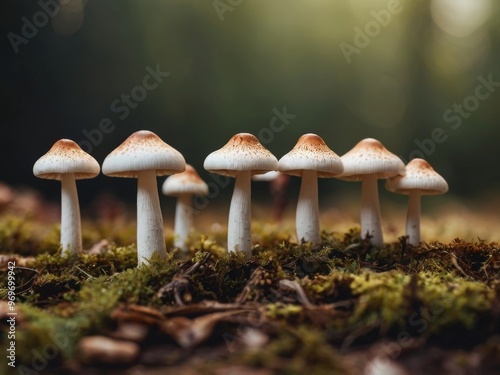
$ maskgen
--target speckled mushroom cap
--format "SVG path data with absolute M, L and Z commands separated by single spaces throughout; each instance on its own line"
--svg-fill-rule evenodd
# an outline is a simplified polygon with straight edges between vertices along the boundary
M 38 159 L 33 166 L 33 174 L 39 178 L 61 180 L 61 175 L 72 173 L 75 179 L 87 179 L 96 177 L 99 173 L 100 167 L 97 161 L 90 155 L 81 149 L 79 145 L 73 141 L 68 139 L 61 139 L 56 142 L 47 153 Z
M 386 189 L 392 192 L 407 195 L 412 191 L 418 190 L 422 195 L 432 195 L 443 194 L 448 191 L 448 185 L 444 178 L 436 172 L 428 162 L 419 158 L 414 158 L 406 166 L 406 176 L 397 176 L 387 180 L 386 183 Z
M 220 149 L 213 152 L 207 156 L 204 162 L 204 167 L 207 171 L 223 175 L 234 177 L 241 171 L 251 171 L 251 175 L 260 174 L 273 170 L 277 170 L 278 166 L 278 162 L 276 158 L 270 151 L 263 147 L 259 141 L 254 135 L 247 133 L 240 133 L 235 135 Z
M 115 177 L 127 177 L 134 178 L 138 176 L 138 172 L 150 170 L 155 170 L 157 176 L 163 176 L 183 172 L 186 164 L 184 158 L 181 153 L 160 139 L 155 133 L 146 130 L 142 130 L 134 133 L 130 136 L 119 146 L 106 157 L 102 165 L 102 170 L 105 175 Z
M 380 141 L 372 138 L 367 138 L 362 140 L 349 151 L 341 157 L 344 167 L 344 173 L 337 178 L 350 181 L 361 181 L 364 175 L 368 175 L 375 174 L 378 179 L 386 179 L 398 175 L 404 175 L 405 171 L 405 166 L 401 159 L 386 149 Z
M 343 164 L 339 156 L 326 145 L 322 138 L 315 134 L 309 133 L 301 136 L 292 150 L 280 159 L 278 165 L 279 171 L 286 174 L 297 176 L 301 176 L 304 170 L 312 170 L 316 171 L 318 177 L 325 178 L 337 176 L 343 172 Z
M 184 172 L 167 177 L 165 181 L 162 186 L 162 194 L 169 196 L 176 196 L 184 194 L 207 195 L 208 193 L 208 186 L 200 177 L 194 168 L 190 165 L 186 163 L 186 168 Z

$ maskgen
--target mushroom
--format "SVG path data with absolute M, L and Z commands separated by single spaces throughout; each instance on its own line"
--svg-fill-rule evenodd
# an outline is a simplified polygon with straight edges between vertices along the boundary
M 209 154 L 204 161 L 204 168 L 208 171 L 226 176 L 235 177 L 235 186 L 230 206 L 228 224 L 228 236 L 227 245 L 228 251 L 241 251 L 245 252 L 247 256 L 251 256 L 251 176 L 255 174 L 261 174 L 271 170 L 277 170 L 278 164 L 276 157 L 268 150 L 264 148 L 257 138 L 253 135 L 248 133 L 240 133 L 235 135 L 220 149 Z
M 315 244 L 320 243 L 319 209 L 318 200 L 318 178 L 328 178 L 337 176 L 343 172 L 343 166 L 340 157 L 327 146 L 321 137 L 315 134 L 310 133 L 301 136 L 292 150 L 280 159 L 278 166 L 280 172 L 295 176 L 302 176 L 302 181 L 296 211 L 296 223 L 297 241 L 301 240 Z
M 406 165 L 406 172 L 405 176 L 397 176 L 387 180 L 386 185 L 387 190 L 396 193 L 409 195 L 406 228 L 406 234 L 409 238 L 409 244 L 415 245 L 420 242 L 420 233 L 421 195 L 434 195 L 443 194 L 448 191 L 448 185 L 445 179 L 435 171 L 427 161 L 419 158 L 414 158 Z
M 82 251 L 81 221 L 77 190 L 75 180 L 80 179 L 87 179 L 96 177 L 99 173 L 100 169 L 98 162 L 90 155 L 81 149 L 74 141 L 67 139 L 61 139 L 54 144 L 50 150 L 36 161 L 33 167 L 33 174 L 39 178 L 61 180 L 61 238 L 62 252 L 63 256 L 73 256 Z
M 175 238 L 174 245 L 187 253 L 187 242 L 188 236 L 193 227 L 193 212 L 192 201 L 193 195 L 208 195 L 208 186 L 200 177 L 196 171 L 191 165 L 187 164 L 184 172 L 170 176 L 166 179 L 162 186 L 162 191 L 164 195 L 177 197 L 174 228 Z
M 137 203 L 137 240 L 138 266 L 144 263 L 156 252 L 162 257 L 166 256 L 163 221 L 160 206 L 156 177 L 178 173 L 184 171 L 186 163 L 182 154 L 161 140 L 154 132 L 142 130 L 134 133 L 106 157 L 102 166 L 102 170 L 105 175 L 113 177 L 138 178 Z
M 378 179 L 385 179 L 399 175 L 404 175 L 405 171 L 405 165 L 397 156 L 387 150 L 377 139 L 367 138 L 361 141 L 345 154 L 341 157 L 344 167 L 344 172 L 338 178 L 349 181 L 362 181 L 361 212 L 361 232 L 362 236 L 367 235 L 374 246 L 383 247 L 383 236 L 381 224 L 381 217 L 378 193 Z

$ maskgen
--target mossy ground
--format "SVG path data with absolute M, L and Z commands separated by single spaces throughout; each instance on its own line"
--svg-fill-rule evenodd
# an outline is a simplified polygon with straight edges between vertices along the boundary
M 123 326 L 130 322 L 145 327 L 147 334 L 138 340 L 141 355 L 116 373 L 140 366 L 144 372 L 167 368 L 176 373 L 206 373 L 305 374 L 357 374 L 374 359 L 393 360 L 417 374 L 426 372 L 424 364 L 438 373 L 496 373 L 500 365 L 500 249 L 496 243 L 455 241 L 446 244 L 434 242 L 415 247 L 408 245 L 403 238 L 380 249 L 373 248 L 353 229 L 343 233 L 322 233 L 322 245 L 295 244 L 287 233 L 268 232 L 265 225 L 256 226 L 255 246 L 250 260 L 239 254 L 224 254 L 223 235 L 195 237 L 189 258 L 181 260 L 178 252 L 172 250 L 166 259 L 153 259 L 149 266 L 137 268 L 133 226 L 111 233 L 109 225 L 85 225 L 84 236 L 86 248 L 106 237 L 110 242 L 98 251 L 87 252 L 72 260 L 59 255 L 57 226 L 43 226 L 25 218 L 3 217 L 0 222 L 0 246 L 2 254 L 10 254 L 24 266 L 16 268 L 18 321 L 16 334 L 17 366 L 27 373 L 86 373 L 92 369 L 96 374 L 101 365 L 82 361 L 77 344 L 83 336 L 100 335 L 116 337 Z M 0 274 L 0 297 L 6 298 L 7 272 Z M 107 365 L 105 372 L 111 373 L 117 368 Z M 2 348 L 7 347 L 6 337 L 2 334 Z

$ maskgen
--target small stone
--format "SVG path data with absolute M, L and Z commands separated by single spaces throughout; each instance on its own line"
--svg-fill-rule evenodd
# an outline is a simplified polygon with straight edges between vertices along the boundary
M 119 364 L 131 364 L 139 355 L 140 349 L 138 343 L 116 340 L 103 336 L 88 336 L 81 339 L 78 344 L 78 347 L 82 362 L 86 363 Z
M 149 329 L 146 325 L 138 323 L 130 322 L 124 322 L 119 325 L 117 330 L 112 333 L 112 337 L 116 339 L 127 340 L 137 342 L 142 342 L 146 338 Z

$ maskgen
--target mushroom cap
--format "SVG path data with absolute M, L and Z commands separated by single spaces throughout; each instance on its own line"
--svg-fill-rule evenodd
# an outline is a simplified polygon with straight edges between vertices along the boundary
M 406 172 L 405 176 L 396 176 L 386 181 L 386 189 L 394 193 L 404 194 L 408 195 L 412 191 L 418 190 L 422 195 L 432 195 L 443 194 L 448 191 L 448 185 L 445 179 L 435 171 L 427 161 L 419 158 L 414 158 L 406 165 Z
M 204 161 L 204 167 L 207 171 L 227 176 L 234 177 L 241 171 L 251 171 L 252 175 L 264 173 L 273 170 L 277 170 L 278 166 L 278 162 L 275 156 L 268 150 L 264 147 L 254 135 L 247 133 L 238 133 L 231 138 L 223 147 L 209 154 Z
M 208 186 L 200 177 L 194 168 L 190 165 L 186 163 L 186 168 L 184 172 L 167 177 L 165 181 L 162 186 L 162 194 L 169 196 L 178 196 L 183 194 L 208 195 Z
M 322 138 L 315 134 L 309 133 L 301 136 L 292 150 L 281 158 L 278 165 L 280 172 L 291 175 L 298 176 L 302 175 L 303 170 L 312 170 L 317 171 L 317 176 L 323 178 L 333 177 L 342 173 L 344 169 L 343 164 L 339 156 L 326 145 Z
M 405 171 L 405 166 L 400 158 L 386 149 L 380 141 L 372 138 L 367 138 L 362 140 L 349 151 L 341 157 L 344 167 L 344 173 L 337 178 L 350 181 L 361 181 L 364 175 L 370 175 L 375 174 L 378 179 L 385 179 L 393 177 L 397 175 L 404 175 Z
M 155 170 L 157 176 L 161 176 L 173 174 L 184 171 L 186 163 L 182 154 L 159 138 L 155 133 L 146 130 L 142 130 L 134 133 L 130 136 L 119 146 L 110 153 L 105 159 L 102 165 L 103 174 L 114 177 L 127 177 L 136 178 L 141 171 Z
M 50 150 L 36 161 L 33 167 L 33 171 L 34 175 L 40 178 L 49 179 L 61 180 L 62 175 L 72 173 L 76 179 L 87 179 L 96 177 L 100 171 L 100 167 L 97 161 L 90 155 L 81 149 L 79 145 L 70 139 L 61 139 L 54 143 Z

